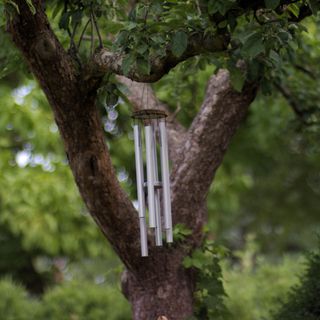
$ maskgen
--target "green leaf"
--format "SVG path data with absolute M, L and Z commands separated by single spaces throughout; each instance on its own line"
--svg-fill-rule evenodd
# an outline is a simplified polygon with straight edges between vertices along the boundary
M 243 88 L 245 81 L 245 76 L 244 72 L 240 69 L 236 67 L 230 69 L 230 77 L 231 83 L 233 87 L 236 91 L 241 92 Z
M 274 9 L 279 6 L 280 0 L 265 0 L 265 3 L 266 7 L 270 9 Z
M 81 10 L 76 10 L 76 11 L 72 13 L 72 25 L 73 27 L 77 24 L 81 22 L 83 13 L 82 12 Z
M 260 33 L 256 32 L 247 37 L 241 50 L 243 55 L 248 58 L 254 58 L 259 54 L 265 51 L 265 48 L 262 40 L 262 36 Z
M 280 68 L 281 64 L 281 58 L 278 53 L 273 50 L 271 50 L 269 54 L 269 57 L 272 62 L 273 63 L 275 67 Z
M 280 31 L 277 35 L 281 40 L 281 42 L 286 43 L 288 43 L 286 42 L 290 39 L 291 35 L 289 32 L 284 31 Z
M 18 14 L 19 13 L 20 15 L 20 10 L 18 5 L 13 1 L 11 0 L 7 0 L 7 4 L 12 5 L 10 6 L 14 7 Z
M 218 2 L 214 0 L 210 0 L 208 4 L 208 11 L 209 15 L 211 15 L 217 12 L 218 10 L 217 3 Z
M 132 30 L 136 28 L 137 27 L 137 23 L 135 22 L 130 21 L 127 25 L 126 28 L 128 30 Z
M 55 19 L 57 15 L 58 15 L 61 10 L 63 10 L 63 5 L 60 3 L 58 3 L 55 7 L 52 13 L 52 19 Z
M 31 12 L 33 13 L 31 14 L 35 14 L 36 12 L 36 10 L 32 2 L 32 0 L 26 0 L 27 3 Z
M 139 58 L 138 60 L 137 58 L 137 67 L 140 72 L 145 75 L 149 75 L 150 73 L 151 68 L 150 63 L 148 59 L 147 60 L 143 58 Z
M 225 28 L 228 24 L 228 20 L 224 20 L 218 24 L 218 28 Z
M 210 0 L 208 4 L 208 11 L 209 15 L 212 15 L 218 12 L 222 15 L 225 16 L 226 14 L 232 7 L 235 3 L 237 1 L 233 0 Z
M 135 61 L 135 55 L 131 54 L 127 54 L 129 55 L 126 55 L 122 62 L 122 68 L 124 75 L 128 75 Z
M 69 25 L 70 19 L 70 12 L 64 12 L 59 22 L 59 28 L 62 29 L 67 30 Z
M 299 17 L 300 9 L 298 5 L 297 7 L 297 5 L 293 3 L 294 4 L 290 4 L 287 8 L 294 16 L 298 18 Z
M 171 48 L 172 52 L 176 57 L 180 57 L 185 51 L 187 47 L 188 43 L 188 36 L 185 32 L 181 31 L 177 31 L 179 32 L 176 32 L 172 39 Z
M 105 27 L 106 31 L 112 34 L 115 34 L 119 32 L 123 27 L 123 23 L 116 21 L 107 20 L 105 23 Z
M 124 30 L 120 32 L 116 40 L 116 45 L 120 47 L 126 47 L 126 43 L 128 42 L 129 34 L 130 33 L 126 30 Z
M 176 224 L 173 230 L 173 235 L 175 240 L 180 241 L 178 240 L 182 240 L 187 236 L 188 236 L 192 234 L 192 230 L 191 230 L 184 225 L 185 224 L 178 224 L 180 223 Z
M 191 257 L 189 256 L 187 256 L 183 261 L 183 266 L 186 268 L 191 268 L 193 265 L 193 261 Z
M 148 49 L 148 45 L 145 43 L 141 43 L 137 48 L 136 46 L 136 51 L 140 54 L 142 55 L 145 54 Z

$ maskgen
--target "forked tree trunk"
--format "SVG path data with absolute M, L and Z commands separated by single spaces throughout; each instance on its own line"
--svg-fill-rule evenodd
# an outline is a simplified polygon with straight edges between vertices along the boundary
M 172 188 L 173 223 L 184 223 L 193 233 L 182 243 L 176 242 L 170 246 L 157 247 L 150 245 L 148 258 L 141 258 L 140 253 L 138 215 L 129 198 L 120 186 L 115 173 L 105 141 L 105 135 L 100 122 L 100 115 L 95 106 L 95 100 L 99 79 L 89 77 L 76 67 L 73 59 L 63 48 L 52 31 L 39 0 L 33 0 L 36 10 L 36 15 L 31 12 L 25 0 L 14 0 L 21 12 L 8 20 L 8 28 L 16 45 L 21 51 L 45 93 L 52 108 L 65 148 L 74 177 L 82 197 L 90 213 L 127 268 L 122 280 L 123 292 L 132 304 L 134 320 L 184 320 L 192 314 L 195 279 L 191 271 L 183 268 L 182 259 L 201 243 L 203 225 L 206 219 L 205 199 L 211 183 L 231 139 L 255 96 L 257 86 L 247 84 L 241 93 L 235 91 L 231 86 L 228 72 L 222 71 L 210 79 L 201 109 L 187 131 L 172 119 L 168 123 L 169 139 L 171 144 L 170 155 L 174 163 L 171 176 Z M 148 242 L 154 241 L 150 236 Z

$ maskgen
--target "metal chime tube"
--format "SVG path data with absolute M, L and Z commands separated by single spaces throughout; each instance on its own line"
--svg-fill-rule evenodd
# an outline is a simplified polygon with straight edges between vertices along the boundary
M 136 169 L 137 193 L 139 208 L 139 223 L 140 229 L 141 251 L 141 256 L 148 256 L 148 226 L 154 230 L 155 242 L 156 246 L 163 246 L 163 236 L 162 231 L 166 232 L 166 242 L 173 243 L 172 215 L 169 170 L 169 166 L 168 145 L 165 119 L 167 116 L 165 112 L 157 109 L 145 109 L 143 110 L 138 110 L 133 113 L 132 118 L 138 123 L 134 123 L 135 161 Z M 145 149 L 146 173 L 146 181 L 144 175 L 144 149 Z M 144 132 L 145 148 L 143 146 L 142 131 L 144 127 Z M 158 153 L 157 143 L 159 143 L 160 149 Z
M 141 256 L 148 256 L 147 232 L 146 222 L 145 217 L 145 210 L 144 183 L 143 161 L 142 154 L 142 149 L 141 134 L 140 127 L 137 123 L 134 126 L 134 134 L 135 154 L 136 176 L 137 183 L 138 203 L 139 220 L 140 228 L 141 252 Z
M 155 188 L 155 201 L 156 219 L 155 240 L 156 246 L 162 246 L 162 228 L 161 221 L 160 194 L 160 190 L 159 188 Z M 159 180 L 157 159 L 156 140 L 157 142 L 156 135 L 156 127 L 157 126 L 153 125 L 153 140 L 152 149 L 154 168 L 154 174 L 155 184 L 159 182 Z
M 139 218 L 140 229 L 140 233 L 141 251 L 141 256 L 143 257 L 147 257 L 148 255 L 148 251 L 147 234 L 147 227 L 145 217 L 141 218 Z
M 163 196 L 164 225 L 166 230 L 166 239 L 168 243 L 173 242 L 172 224 L 171 203 L 171 197 L 170 184 L 169 171 L 168 148 L 166 128 L 166 124 L 163 119 L 159 124 L 160 132 L 161 154 L 160 152 L 161 158 L 161 172 L 162 176 Z
M 152 146 L 154 141 L 153 138 L 153 133 L 152 126 L 148 124 L 148 125 L 145 126 L 145 130 L 146 152 L 146 156 L 147 178 L 147 183 L 148 199 L 149 221 L 149 227 L 151 228 L 155 228 L 156 226 L 156 220 L 155 199 L 155 187 L 154 189 L 155 184 L 154 173 L 155 171 L 153 157 L 153 148 Z

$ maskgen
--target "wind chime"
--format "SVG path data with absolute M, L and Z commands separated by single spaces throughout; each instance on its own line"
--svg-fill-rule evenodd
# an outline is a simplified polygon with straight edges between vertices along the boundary
M 166 126 L 166 113 L 160 110 L 148 109 L 135 111 L 132 116 L 134 120 L 134 133 L 135 155 L 136 174 L 140 231 L 141 251 L 141 256 L 148 256 L 147 229 L 147 223 L 154 232 L 156 246 L 162 246 L 163 242 L 162 235 L 162 228 L 165 228 L 166 240 L 167 243 L 173 243 L 170 187 L 169 172 L 168 149 Z M 145 149 L 146 170 L 147 176 L 146 182 L 144 178 L 143 149 Z M 158 152 L 157 144 L 159 146 L 160 154 L 161 180 L 159 179 Z M 143 131 L 145 140 L 145 148 L 143 148 L 142 135 Z M 148 209 L 148 222 L 146 212 L 146 201 Z M 160 200 L 162 198 L 162 207 Z

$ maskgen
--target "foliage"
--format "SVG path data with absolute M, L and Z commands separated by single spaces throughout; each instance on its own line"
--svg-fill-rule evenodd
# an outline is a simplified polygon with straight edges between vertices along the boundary
M 224 161 L 218 172 L 208 198 L 208 205 L 211 219 L 209 220 L 210 230 L 223 244 L 236 248 L 243 246 L 246 233 L 254 233 L 263 252 L 267 252 L 275 255 L 284 250 L 303 250 L 315 245 L 315 235 L 319 230 L 318 209 L 319 193 L 318 174 L 320 169 L 319 164 L 319 149 L 316 142 L 319 137 L 319 131 L 311 132 L 306 129 L 300 129 L 291 110 L 281 97 L 275 95 L 271 97 L 261 97 L 252 105 L 250 114 L 232 142 Z
M 227 296 L 225 303 L 231 315 L 226 319 L 249 320 L 255 320 L 270 319 L 272 312 L 278 308 L 282 299 L 283 302 L 290 287 L 298 282 L 298 277 L 303 268 L 303 264 L 304 260 L 300 256 L 292 255 L 287 255 L 281 258 L 273 259 L 267 256 L 264 256 L 259 253 L 259 249 L 253 237 L 248 237 L 246 245 L 243 250 L 236 252 L 233 259 L 224 260 L 222 264 L 223 274 L 223 282 Z
M 93 225 L 86 215 L 86 211 L 82 206 L 74 185 L 72 177 L 66 163 L 58 133 L 44 98 L 33 82 L 12 92 L 4 87 L 1 90 L 3 104 L 2 108 L 3 114 L 0 122 L 1 142 L 3 160 L 0 165 L 1 169 L 0 189 L 1 205 L 1 214 L 0 223 L 9 226 L 13 234 L 21 236 L 23 240 L 24 249 L 36 249 L 53 256 L 65 253 L 75 256 L 81 252 L 81 248 L 86 252 L 96 253 L 96 246 L 92 244 L 91 250 L 87 245 L 89 237 L 99 239 Z M 77 236 L 71 232 L 72 228 L 83 229 Z M 32 191 L 33 197 L 28 196 Z M 54 171 L 55 175 L 50 174 Z
M 223 66 L 231 71 L 231 82 L 236 90 L 241 91 L 246 81 L 260 80 L 263 93 L 274 93 L 269 97 L 260 95 L 230 148 L 208 197 L 210 235 L 234 249 L 244 246 L 247 233 L 254 231 L 261 251 L 275 255 L 282 250 L 300 250 L 313 245 L 313 234 L 319 227 L 318 207 L 319 191 L 319 150 L 316 146 L 319 139 L 319 73 L 314 66 L 319 64 L 319 22 L 315 16 L 302 23 L 297 18 L 310 6 L 315 15 L 319 9 L 318 1 L 298 1 L 279 9 L 279 0 L 267 0 L 259 9 L 253 5 L 247 10 L 239 9 L 239 1 L 232 0 L 174 1 L 139 1 L 135 7 L 130 7 L 127 1 L 103 1 L 99 0 L 65 1 L 58 0 L 46 2 L 46 11 L 53 29 L 62 43 L 80 66 L 87 63 L 96 49 L 104 45 L 110 50 L 124 55 L 122 66 L 125 75 L 135 66 L 142 74 L 149 74 L 152 60 L 168 54 L 179 58 L 186 53 L 193 35 L 198 34 L 213 41 L 219 35 L 226 35 L 231 39 L 224 52 L 206 52 L 181 64 L 154 86 L 157 93 L 184 126 L 188 127 L 200 107 L 206 82 L 212 74 Z M 81 204 L 47 103 L 36 84 L 31 81 L 20 55 L 13 47 L 4 31 L 4 2 L 11 12 L 16 12 L 14 2 L 1 0 L 0 5 L 0 94 L 1 98 L 0 141 L 1 154 L 0 169 L 0 274 L 9 274 L 26 283 L 25 277 L 31 278 L 30 268 L 38 273 L 42 262 L 52 266 L 52 261 L 61 256 L 68 261 L 85 259 L 95 265 L 94 256 L 110 256 L 109 264 L 113 266 L 115 259 Z M 286 288 L 295 281 L 295 271 L 300 266 L 287 257 L 282 264 L 276 264 L 257 254 L 253 243 L 235 257 L 236 263 L 229 264 L 224 269 L 226 291 L 230 298 L 226 300 L 218 260 L 221 252 L 207 243 L 185 260 L 184 265 L 198 273 L 196 313 L 199 319 L 208 319 L 226 316 L 224 303 L 237 318 L 246 320 L 267 317 L 269 310 L 274 308 L 276 297 L 283 297 Z M 110 152 L 121 183 L 134 199 L 134 167 L 130 117 L 130 108 L 126 102 L 126 89 L 117 83 L 115 77 L 108 74 L 101 83 L 98 100 Z M 120 297 L 118 291 L 94 286 L 83 282 L 64 285 L 48 292 L 40 309 L 43 318 L 59 318 L 100 319 L 106 303 L 109 310 L 108 319 L 124 319 L 122 314 L 113 312 L 125 310 L 124 317 L 128 318 L 127 306 L 112 297 Z M 191 233 L 179 223 L 175 228 L 175 241 L 181 241 Z M 26 294 L 8 283 L 4 291 L 15 292 L 12 296 L 21 297 Z M 284 99 L 275 91 L 283 92 L 283 87 L 289 94 Z M 20 298 L 15 308 L 19 313 L 21 300 L 31 302 L 26 298 Z M 238 60 L 245 61 L 247 68 L 239 68 Z M 25 315 L 31 317 L 26 307 Z M 92 277 L 90 268 L 88 279 Z
M 194 34 L 200 34 L 209 39 L 214 43 L 220 34 L 231 38 L 225 51 L 220 53 L 203 52 L 202 60 L 204 64 L 215 64 L 218 68 L 225 67 L 231 71 L 232 82 L 237 90 L 241 91 L 246 79 L 251 80 L 262 79 L 262 87 L 266 92 L 270 91 L 270 82 L 278 78 L 284 72 L 285 62 L 290 61 L 295 56 L 301 35 L 306 29 L 299 21 L 301 14 L 310 9 L 316 14 L 319 7 L 317 1 L 311 1 L 300 0 L 288 5 L 280 6 L 280 1 L 266 1 L 264 6 L 248 6 L 235 0 L 221 1 L 198 0 L 180 1 L 139 1 L 133 8 L 125 1 L 103 1 L 97 0 L 67 1 L 57 0 L 49 3 L 46 8 L 54 29 L 65 46 L 69 46 L 69 51 L 80 64 L 86 63 L 87 59 L 91 57 L 95 49 L 105 45 L 114 51 L 124 53 L 125 57 L 122 63 L 123 72 L 127 74 L 134 66 L 143 74 L 149 74 L 152 60 L 163 57 L 169 52 L 178 57 L 184 54 L 187 50 L 190 39 Z M 248 66 L 245 70 L 239 69 L 236 63 L 240 60 L 244 60 Z M 1 11 L 4 5 L 0 4 Z
M 48 291 L 41 300 L 29 297 L 24 289 L 8 280 L 0 280 L 0 309 L 2 318 L 8 320 L 28 320 L 32 319 L 65 320 L 75 319 L 80 320 L 100 320 L 104 319 L 117 320 L 126 320 L 130 319 L 130 312 L 129 305 L 121 294 L 118 289 L 114 289 L 106 285 L 97 285 L 86 281 L 80 282 L 67 282 L 60 286 Z
M 319 249 L 316 251 L 308 254 L 306 266 L 303 276 L 300 279 L 300 283 L 294 286 L 291 290 L 286 300 L 282 305 L 278 312 L 273 315 L 273 319 L 280 320 L 315 320 L 320 318 L 320 304 L 319 300 L 320 290 L 320 252 Z
M 24 85 L 11 90 L 10 81 L 0 87 L 2 115 L 0 122 L 0 147 L 1 151 L 0 172 L 0 228 L 1 232 L 0 241 L 0 274 L 11 274 L 16 279 L 23 282 L 30 290 L 38 293 L 42 291 L 44 286 L 52 282 L 48 273 L 52 273 L 54 265 L 53 261 L 49 262 L 50 267 L 40 272 L 37 262 L 40 259 L 52 259 L 58 256 L 66 256 L 71 260 L 78 260 L 84 257 L 107 256 L 111 255 L 106 242 L 94 224 L 81 203 L 79 195 L 75 187 L 72 176 L 67 164 L 59 136 L 47 103 L 42 93 L 34 82 L 26 79 Z
M 35 315 L 38 309 L 38 304 L 34 301 L 28 297 L 26 291 L 21 287 L 12 283 L 9 279 L 4 279 L 0 281 L 0 312 L 2 319 L 11 320 L 25 320 L 36 319 Z
M 185 258 L 183 264 L 185 268 L 192 268 L 195 270 L 197 278 L 195 296 L 195 304 L 194 319 L 201 319 L 205 320 L 216 319 L 223 319 L 228 313 L 224 303 L 225 292 L 222 281 L 222 273 L 219 261 L 222 256 L 225 255 L 225 248 L 215 246 L 212 242 L 207 240 L 203 243 L 202 247 L 193 251 L 192 255 Z
M 192 230 L 188 229 L 184 224 L 177 224 L 174 226 L 173 233 L 174 241 L 180 241 L 184 240 L 184 239 L 192 234 Z
M 20 52 L 13 45 L 8 34 L 5 33 L 4 27 L 5 21 L 3 20 L 5 15 L 4 8 L 0 3 L 0 48 L 1 46 L 0 55 L 0 80 L 6 76 L 10 75 L 14 72 L 18 73 L 20 71 L 25 71 L 25 67 L 24 63 L 21 63 L 22 58 Z M 14 81 L 14 76 L 13 79 Z
M 116 320 L 125 320 L 130 318 L 130 308 L 118 289 L 114 289 L 103 285 L 96 285 L 83 282 L 79 283 L 75 282 L 70 282 L 58 287 L 50 291 L 44 296 L 41 309 L 39 313 L 39 318 L 42 319 L 54 320 L 58 319 L 65 320 L 73 319 L 84 320 L 101 320 L 105 319 Z

